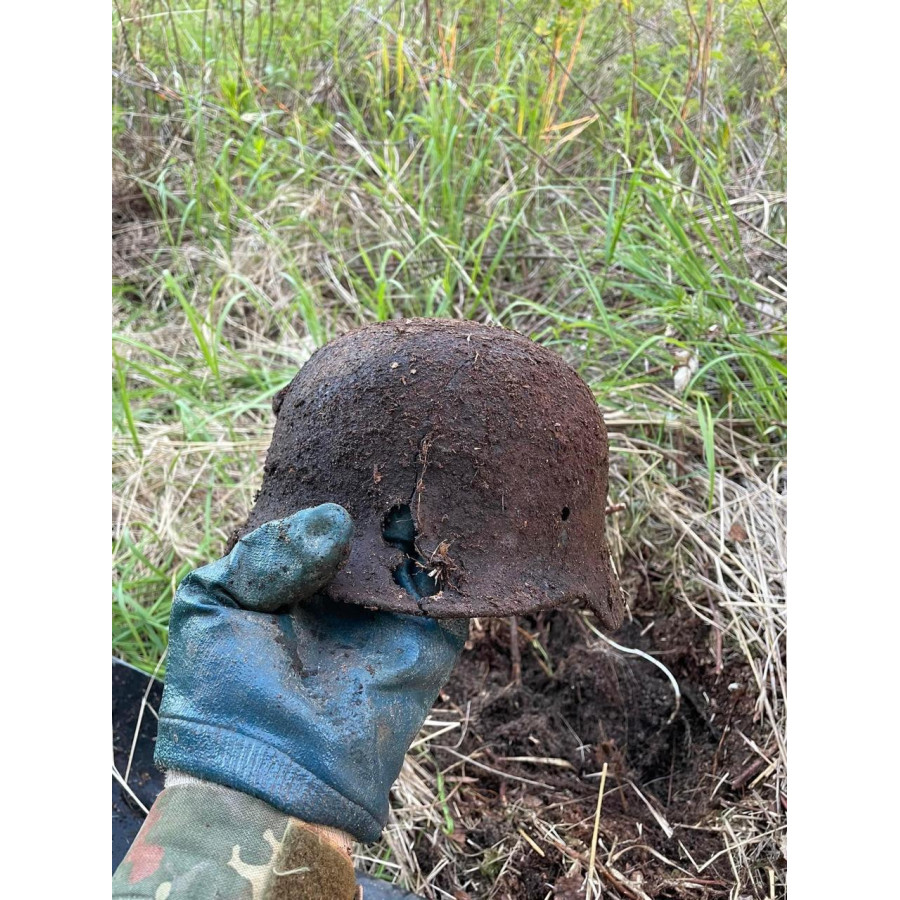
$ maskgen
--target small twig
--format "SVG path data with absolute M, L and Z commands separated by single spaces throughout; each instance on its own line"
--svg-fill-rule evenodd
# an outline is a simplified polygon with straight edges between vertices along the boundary
M 775 45 L 778 51 L 784 66 L 787 67 L 786 53 L 782 47 L 775 28 L 761 0 L 757 0 L 757 3 L 768 25 L 773 37 Z
M 510 773 L 499 770 L 475 760 L 471 757 L 458 753 L 451 748 L 446 746 L 440 746 L 435 748 L 448 752 L 465 763 L 470 764 L 487 771 L 502 778 L 547 789 L 548 785 L 546 783 L 514 775 Z
M 140 710 L 136 726 L 134 730 L 133 737 L 125 773 L 124 778 L 126 782 L 128 780 L 143 718 L 144 710 L 148 708 L 156 715 L 155 711 L 147 704 L 149 693 L 152 688 L 158 673 L 167 655 L 168 645 L 163 652 L 154 670 L 153 675 L 149 677 L 146 689 L 142 698 Z
M 113 0 L 119 21 L 122 36 L 125 47 L 129 55 L 136 65 L 140 65 L 140 62 L 137 58 L 130 44 L 125 24 L 121 10 L 119 6 L 118 0 Z
M 731 788 L 736 791 L 741 789 L 748 782 L 766 765 L 766 760 L 761 757 L 757 757 L 752 763 L 731 782 Z
M 544 852 L 524 830 L 522 827 L 518 828 L 518 832 L 535 851 L 542 857 L 547 857 Z
M 113 776 L 121 786 L 131 797 L 144 813 L 145 815 L 149 815 L 149 811 L 122 777 L 113 764 L 112 769 Z
M 596 872 L 596 852 L 599 830 L 599 824 L 601 812 L 608 767 L 608 763 L 604 762 L 602 770 L 595 813 L 590 856 L 588 870 L 588 886 Z M 589 900 L 588 893 L 586 889 L 586 900 Z
M 662 814 L 656 810 L 652 804 L 647 798 L 637 787 L 631 780 L 629 783 L 637 795 L 644 803 L 664 833 L 667 839 L 671 839 L 675 831 Z
M 576 771 L 574 766 L 566 760 L 552 757 L 509 756 L 498 758 L 507 762 L 523 762 L 538 765 L 547 765 Z

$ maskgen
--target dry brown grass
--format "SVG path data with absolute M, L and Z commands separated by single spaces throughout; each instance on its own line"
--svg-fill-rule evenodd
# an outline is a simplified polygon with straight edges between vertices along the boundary
M 777 860 L 785 854 L 786 751 L 785 730 L 787 707 L 785 660 L 786 487 L 783 463 L 773 460 L 765 475 L 747 462 L 746 438 L 721 426 L 718 432 L 714 501 L 710 508 L 706 473 L 696 471 L 700 436 L 682 402 L 673 394 L 664 399 L 677 416 L 670 423 L 685 451 L 666 450 L 634 435 L 648 422 L 624 415 L 608 415 L 611 438 L 611 499 L 625 508 L 610 517 L 610 544 L 632 598 L 637 592 L 635 569 L 624 564 L 630 556 L 663 573 L 679 603 L 709 626 L 713 637 L 709 651 L 722 667 L 722 652 L 738 649 L 751 676 L 757 728 L 746 736 L 747 760 L 741 771 L 727 770 L 698 787 L 714 796 L 723 786 L 740 779 L 747 790 L 707 827 L 719 833 L 720 847 L 708 859 L 696 859 L 693 866 L 670 860 L 672 885 L 701 898 L 704 874 L 717 857 L 727 858 L 733 875 L 729 896 L 769 897 L 770 885 L 759 883 L 761 871 L 771 870 L 779 886 L 784 881 L 774 862 L 760 869 L 760 860 Z M 237 421 L 200 441 L 185 441 L 179 423 L 141 427 L 142 456 L 125 437 L 115 441 L 114 535 L 133 532 L 140 526 L 152 529 L 172 587 L 185 568 L 211 556 L 249 511 L 270 437 L 271 418 L 247 412 Z M 441 703 L 424 727 L 393 790 L 391 818 L 380 845 L 359 850 L 359 866 L 397 880 L 431 898 L 454 896 L 433 883 L 447 867 L 463 885 L 471 874 L 489 870 L 499 886 L 507 869 L 524 866 L 536 840 L 545 853 L 561 854 L 573 879 L 586 877 L 585 847 L 578 837 L 585 823 L 566 819 L 566 809 L 542 810 L 516 800 L 503 811 L 509 834 L 495 846 L 477 846 L 445 832 L 444 808 L 451 810 L 459 784 L 476 783 L 487 762 L 461 754 L 443 769 L 429 749 L 433 741 L 453 749 L 466 729 L 466 711 Z M 639 874 L 627 867 L 628 839 L 616 845 L 601 840 L 598 850 L 599 874 L 584 884 L 595 896 L 646 897 Z M 175 356 L 187 339 L 183 327 L 141 335 L 155 347 Z M 438 863 L 423 871 L 416 850 L 423 840 L 434 847 Z M 268 347 L 264 335 L 241 333 L 260 353 L 284 351 L 284 344 Z M 207 505 L 223 512 L 211 533 L 204 524 L 201 512 Z M 533 781 L 565 760 L 535 761 Z M 589 646 L 614 653 L 596 637 Z M 647 808 L 645 817 L 648 831 L 656 820 Z M 697 823 L 672 821 L 674 830 Z M 296 359 L 307 352 L 298 340 Z
M 775 463 L 763 479 L 733 456 L 734 476 L 716 475 L 714 505 L 707 506 L 707 479 L 698 475 L 674 487 L 668 468 L 674 461 L 615 430 L 612 494 L 631 511 L 640 510 L 637 523 L 627 514 L 614 519 L 614 553 L 620 561 L 631 552 L 629 530 L 652 554 L 644 560 L 668 571 L 677 598 L 696 616 L 709 625 L 712 638 L 708 651 L 726 675 L 736 667 L 722 662 L 724 650 L 739 651 L 751 681 L 755 731 L 743 737 L 747 746 L 745 765 L 712 774 L 696 787 L 714 799 L 725 785 L 745 786 L 742 797 L 703 822 L 666 820 L 648 804 L 643 816 L 647 833 L 662 820 L 675 836 L 699 826 L 718 838 L 714 853 L 691 861 L 671 859 L 651 847 L 651 855 L 670 869 L 671 877 L 650 896 L 643 889 L 642 865 L 630 865 L 629 850 L 636 845 L 647 851 L 647 842 L 624 834 L 614 842 L 601 840 L 598 854 L 599 872 L 591 879 L 583 837 L 585 822 L 568 819 L 565 808 L 545 810 L 517 800 L 504 807 L 506 835 L 496 846 L 477 846 L 444 833 L 442 809 L 460 783 L 477 782 L 485 763 L 460 755 L 440 775 L 448 795 L 442 798 L 436 775 L 440 767 L 428 749 L 435 740 L 453 747 L 466 727 L 466 711 L 443 704 L 425 728 L 395 787 L 391 822 L 382 840 L 391 861 L 383 870 L 429 897 L 454 897 L 432 884 L 441 870 L 450 866 L 463 886 L 471 873 L 483 874 L 485 858 L 490 859 L 494 886 L 502 884 L 504 869 L 526 866 L 534 851 L 559 854 L 567 861 L 568 875 L 586 892 L 577 896 L 638 897 L 776 897 L 785 889 L 780 861 L 786 854 L 786 725 L 787 706 L 785 656 L 786 493 L 782 463 Z M 412 848 L 417 838 L 435 846 L 438 863 L 424 872 Z M 533 777 L 536 786 L 544 773 L 568 762 L 534 758 Z M 709 874 L 710 866 L 725 858 L 733 876 L 730 885 Z M 627 453 L 640 457 L 641 469 L 624 476 L 621 463 Z M 359 856 L 360 864 L 376 871 L 374 859 L 388 855 L 370 850 Z M 592 649 L 610 653 L 609 648 L 595 639 Z M 728 445 L 716 448 L 724 455 L 734 454 Z M 494 889 L 485 896 L 509 896 Z
M 703 706 L 730 749 L 729 764 L 697 775 L 696 794 L 709 802 L 703 821 L 670 819 L 643 784 L 628 785 L 612 760 L 601 813 L 594 874 L 589 873 L 598 784 L 585 778 L 591 802 L 535 804 L 533 794 L 573 762 L 541 753 L 504 764 L 470 741 L 476 703 L 441 699 L 411 752 L 393 792 L 391 819 L 380 844 L 359 851 L 359 864 L 434 898 L 453 898 L 470 883 L 487 884 L 485 896 L 505 898 L 517 871 L 554 859 L 559 897 L 770 898 L 784 896 L 786 785 L 784 362 L 786 306 L 783 73 L 776 51 L 762 53 L 771 29 L 753 2 L 722 26 L 693 3 L 696 33 L 681 3 L 659 2 L 630 17 L 613 4 L 543 37 L 517 21 L 514 7 L 480 21 L 459 41 L 459 10 L 429 8 L 434 34 L 423 35 L 412 6 L 355 7 L 330 21 L 340 53 L 314 56 L 316 24 L 294 19 L 265 53 L 275 73 L 268 82 L 258 59 L 236 65 L 230 22 L 209 17 L 205 82 L 198 77 L 199 15 L 174 16 L 181 38 L 177 52 L 166 22 L 134 0 L 116 34 L 116 122 L 113 240 L 116 421 L 113 450 L 114 651 L 152 671 L 165 648 L 168 608 L 175 585 L 189 569 L 217 556 L 252 505 L 272 427 L 269 399 L 324 339 L 375 318 L 417 314 L 467 315 L 517 328 L 556 349 L 579 367 L 604 408 L 611 435 L 610 540 L 635 619 L 653 635 L 671 619 L 703 636 L 697 655 L 711 664 L 715 685 L 747 699 L 746 729 L 736 734 L 725 709 Z M 472 796 L 503 815 L 495 841 L 466 827 Z M 625 658 L 582 623 L 579 628 L 589 659 L 625 665 Z M 239 111 L 229 106 L 229 83 L 249 72 L 257 74 Z M 683 92 L 659 72 L 688 46 Z M 501 625 L 473 622 L 473 648 L 498 644 Z M 697 403 L 715 410 L 713 473 Z M 506 802 L 480 786 L 505 765 Z M 687 836 L 703 831 L 708 855 L 690 859 Z M 622 790 L 631 797 L 627 824 L 610 802 Z M 516 90 L 522 86 L 546 106 L 519 105 Z M 522 660 L 548 665 L 523 637 Z M 265 4 L 248 9 L 269 31 Z M 236 150 L 261 146 L 248 164 Z M 624 106 L 637 106 L 638 120 L 624 121 Z M 779 30 L 782 13 L 767 9 Z M 629 79 L 636 62 L 643 83 Z

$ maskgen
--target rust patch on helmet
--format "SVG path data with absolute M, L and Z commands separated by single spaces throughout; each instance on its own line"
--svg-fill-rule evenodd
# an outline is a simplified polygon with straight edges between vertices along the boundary
M 326 591 L 334 599 L 385 609 L 447 618 L 520 614 L 580 600 L 586 602 L 610 629 L 619 626 L 624 609 L 604 536 L 608 479 L 608 440 L 601 414 L 586 384 L 559 356 L 514 332 L 464 321 L 413 319 L 370 325 L 343 336 L 317 351 L 273 403 L 277 420 L 257 503 L 236 538 L 271 520 L 326 501 L 342 504 L 355 520 L 355 539 L 348 562 Z M 407 504 L 415 523 L 415 553 L 406 552 L 383 536 L 386 515 Z M 417 597 L 402 588 L 392 574 L 412 560 L 436 581 L 437 593 Z

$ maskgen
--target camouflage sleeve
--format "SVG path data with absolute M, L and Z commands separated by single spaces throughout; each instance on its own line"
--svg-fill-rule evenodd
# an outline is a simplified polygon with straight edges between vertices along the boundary
M 335 838 L 340 834 L 295 820 L 254 797 L 215 784 L 193 780 L 169 786 L 159 795 L 135 841 L 113 877 L 113 900 L 324 900 L 353 900 L 358 894 L 348 845 Z

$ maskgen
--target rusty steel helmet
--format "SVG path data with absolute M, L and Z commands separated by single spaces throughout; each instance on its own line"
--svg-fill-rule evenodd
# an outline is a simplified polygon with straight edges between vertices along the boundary
M 389 610 L 448 618 L 521 614 L 580 600 L 586 602 L 610 629 L 621 624 L 623 605 L 604 533 L 608 480 L 608 440 L 602 416 L 588 387 L 560 357 L 515 332 L 465 321 L 411 319 L 370 325 L 344 335 L 318 350 L 273 402 L 277 420 L 256 505 L 235 539 L 264 523 L 328 501 L 344 506 L 356 523 L 349 561 L 325 591 L 333 599 Z

